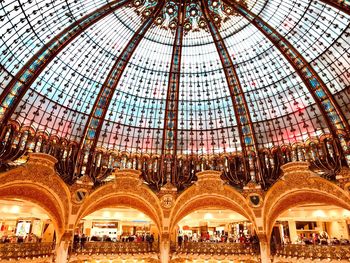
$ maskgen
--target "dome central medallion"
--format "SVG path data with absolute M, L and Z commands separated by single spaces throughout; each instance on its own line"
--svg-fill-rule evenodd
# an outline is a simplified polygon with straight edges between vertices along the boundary
M 220 0 L 182 0 L 170 0 L 166 1 L 160 14 L 155 18 L 155 24 L 166 30 L 175 31 L 179 26 L 183 26 L 184 32 L 185 34 L 192 31 L 208 30 L 208 25 L 206 17 L 210 19 L 219 27 L 232 16 L 236 16 L 237 14 L 230 6 L 226 4 L 226 1 Z M 132 5 L 136 8 L 136 12 L 144 18 L 146 18 L 152 14 L 152 9 L 157 5 L 158 1 L 154 0 L 134 0 Z M 246 0 L 237 0 L 237 2 L 242 5 L 247 6 Z

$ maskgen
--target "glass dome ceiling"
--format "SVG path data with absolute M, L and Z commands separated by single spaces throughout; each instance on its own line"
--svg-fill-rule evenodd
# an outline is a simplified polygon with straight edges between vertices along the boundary
M 1 94 L 0 117 L 3 126 L 14 121 L 22 130 L 25 126 L 35 134 L 41 133 L 78 144 L 80 149 L 94 150 L 99 149 L 155 154 L 167 156 L 195 154 L 248 153 L 298 142 L 326 134 L 336 135 L 349 133 L 350 105 L 350 52 L 349 5 L 348 1 L 270 0 L 225 0 L 215 1 L 193 0 L 184 1 L 122 0 L 96 0 L 72 1 L 24 0 L 18 1 L 6 0 L 0 2 L 0 68 Z

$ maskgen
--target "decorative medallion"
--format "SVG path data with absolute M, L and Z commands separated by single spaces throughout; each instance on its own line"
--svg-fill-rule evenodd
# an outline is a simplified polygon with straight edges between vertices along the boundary
M 260 207 L 262 203 L 262 201 L 263 201 L 261 196 L 260 195 L 256 193 L 251 193 L 253 194 L 249 194 L 247 199 L 248 199 L 249 204 L 253 207 Z
M 163 208 L 169 209 L 173 206 L 174 202 L 174 198 L 173 195 L 169 194 L 166 194 L 162 196 L 160 202 L 161 200 L 161 204 Z
M 210 14 L 212 15 L 214 23 L 219 27 L 225 22 L 230 19 L 230 17 L 238 14 L 230 7 L 225 4 L 220 0 L 208 0 L 204 7 L 202 5 L 200 0 L 190 0 L 185 2 L 184 15 L 184 24 L 183 26 L 185 34 L 190 31 L 200 31 L 201 29 L 208 30 L 208 26 L 203 14 L 203 8 L 207 8 Z M 180 25 L 179 20 L 179 14 L 180 10 L 178 5 L 182 4 L 177 0 L 167 0 L 161 13 L 155 20 L 155 24 L 161 27 L 161 28 L 175 32 L 176 28 Z M 135 0 L 132 5 L 136 8 L 136 12 L 144 18 L 148 16 L 152 12 L 148 11 L 158 3 L 154 0 Z M 243 6 L 247 6 L 246 1 L 244 0 L 234 0 Z
M 75 191 L 72 197 L 72 201 L 75 203 L 82 203 L 88 195 L 88 191 L 85 189 L 80 189 L 76 191 Z

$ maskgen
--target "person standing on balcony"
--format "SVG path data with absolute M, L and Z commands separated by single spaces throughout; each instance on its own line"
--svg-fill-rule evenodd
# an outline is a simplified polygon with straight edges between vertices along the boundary
M 85 249 L 84 248 L 85 242 L 86 242 L 86 238 L 85 234 L 82 234 L 80 241 L 81 245 L 81 250 Z
M 153 249 L 154 236 L 153 233 L 151 234 L 148 233 L 146 236 L 146 241 L 148 245 L 148 251 L 150 251 L 150 253 Z
M 154 234 L 152 233 L 150 237 L 150 251 L 153 251 L 153 246 L 154 238 Z
M 182 246 L 183 237 L 180 235 L 178 235 L 178 247 L 181 248 Z

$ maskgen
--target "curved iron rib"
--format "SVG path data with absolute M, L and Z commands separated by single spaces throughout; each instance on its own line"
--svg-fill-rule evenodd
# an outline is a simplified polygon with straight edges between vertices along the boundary
M 57 35 L 40 49 L 19 71 L 6 87 L 0 96 L 0 127 L 5 125 L 28 90 L 40 74 L 53 59 L 71 42 L 78 36 L 87 29 L 103 18 L 129 3 L 131 0 L 116 0 L 101 7 L 86 15 L 72 24 Z
M 232 101 L 234 108 L 242 149 L 243 156 L 247 158 L 245 165 L 245 172 L 249 171 L 250 175 L 246 174 L 253 181 L 257 180 L 263 184 L 264 184 L 261 174 L 261 170 L 260 159 L 256 157 L 256 161 L 252 159 L 253 157 L 252 153 L 258 155 L 258 145 L 247 103 L 244 94 L 243 90 L 240 84 L 238 76 L 231 58 L 223 39 L 208 10 L 209 10 L 207 1 L 201 0 L 202 9 L 215 45 L 217 49 L 223 68 L 226 78 Z M 254 167 L 255 163 L 257 166 L 257 173 L 254 175 Z M 259 178 L 255 178 L 256 174 Z

